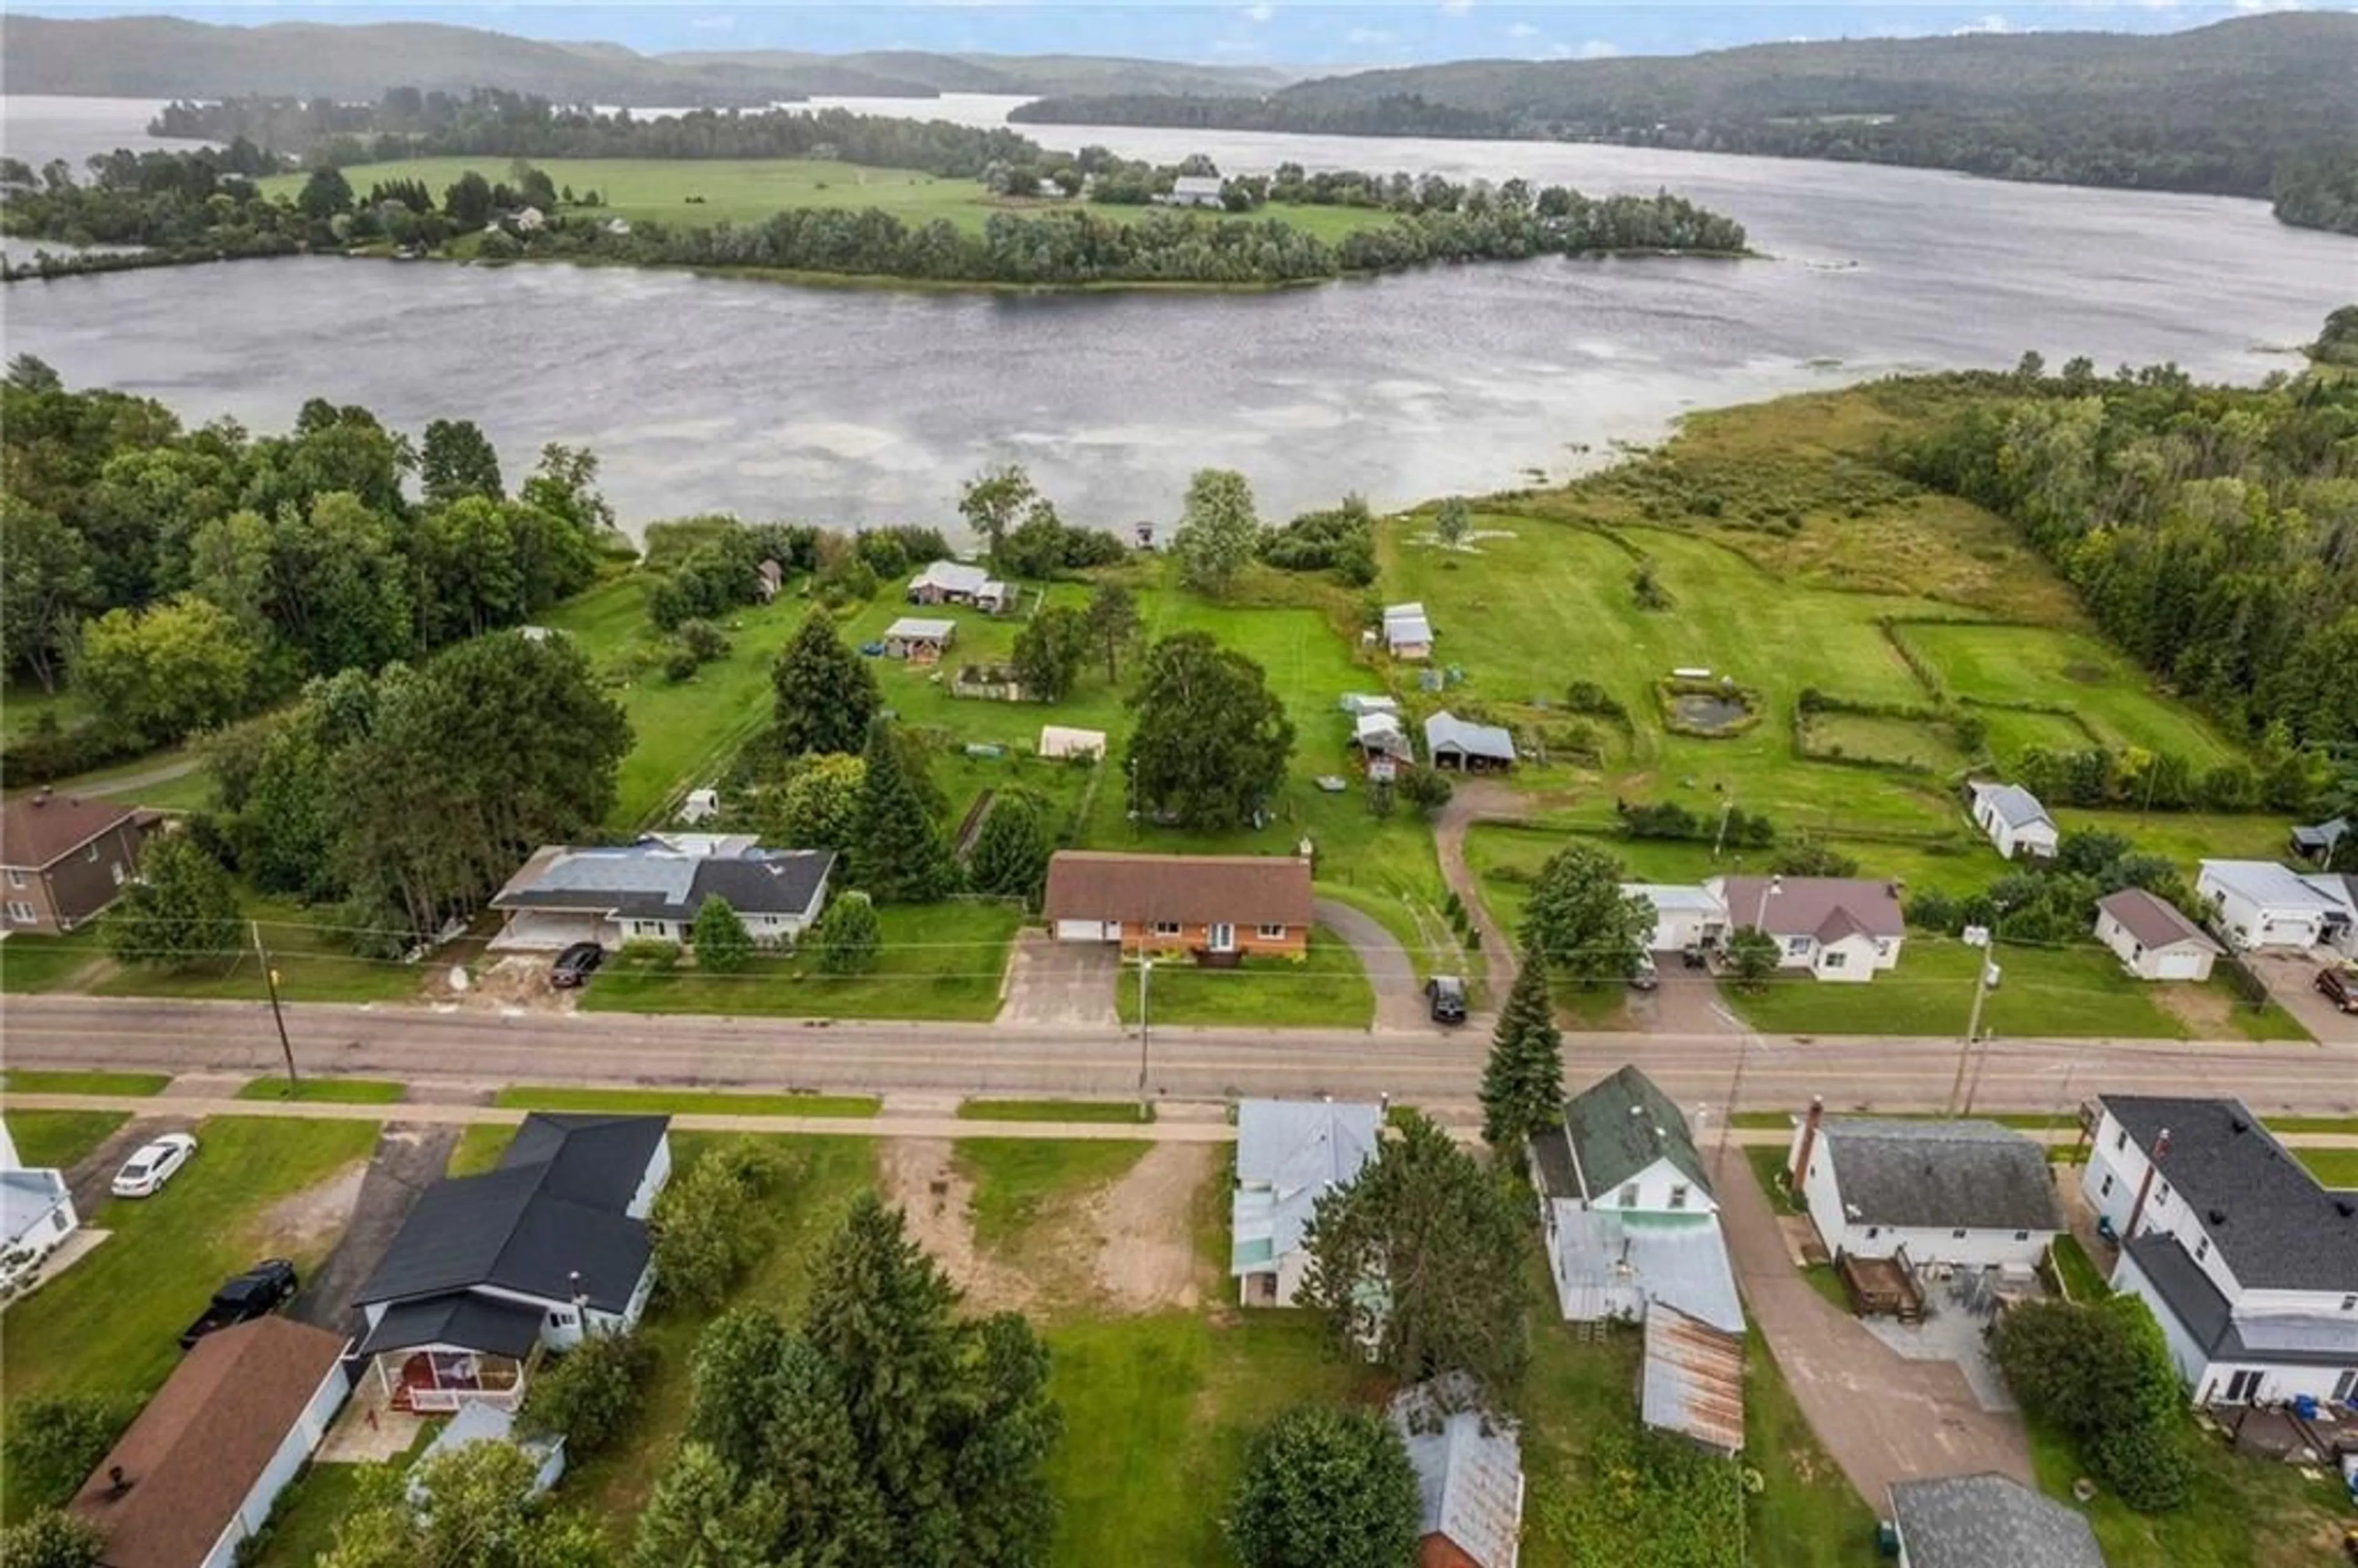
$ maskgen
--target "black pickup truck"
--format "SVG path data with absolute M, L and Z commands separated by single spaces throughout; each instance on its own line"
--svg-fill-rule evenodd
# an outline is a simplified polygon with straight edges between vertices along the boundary
M 268 1259 L 224 1282 L 213 1295 L 204 1313 L 179 1336 L 178 1346 L 186 1351 L 209 1334 L 270 1314 L 295 1294 L 298 1285 L 297 1271 L 290 1260 Z

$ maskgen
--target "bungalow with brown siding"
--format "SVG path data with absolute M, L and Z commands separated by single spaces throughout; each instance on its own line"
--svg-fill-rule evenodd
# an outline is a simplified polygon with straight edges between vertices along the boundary
M 1305 957 L 1313 912 L 1312 871 L 1306 859 L 1270 856 L 1188 856 L 1065 850 L 1051 860 L 1043 909 L 1057 941 L 1120 944 L 1125 955 L 1193 955 L 1200 961 L 1218 961 L 1234 954 Z
M 124 885 L 136 877 L 142 836 L 140 814 L 120 804 L 58 795 L 45 788 L 0 807 L 0 881 L 5 881 L 5 929 L 60 935 L 94 917 L 113 903 Z

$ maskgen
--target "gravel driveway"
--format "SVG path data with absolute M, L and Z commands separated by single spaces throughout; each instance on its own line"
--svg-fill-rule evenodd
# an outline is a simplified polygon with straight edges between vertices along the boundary
M 422 1191 L 441 1177 L 460 1130 L 456 1125 L 390 1122 L 384 1128 L 343 1231 L 324 1262 L 305 1282 L 288 1311 L 297 1320 L 337 1333 L 346 1332 L 355 1292 L 377 1266 Z

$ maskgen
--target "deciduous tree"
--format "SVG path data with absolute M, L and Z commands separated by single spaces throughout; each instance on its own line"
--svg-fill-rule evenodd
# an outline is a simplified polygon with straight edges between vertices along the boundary
M 1094 589 L 1087 611 L 1092 637 L 1104 661 L 1109 685 L 1118 682 L 1120 656 L 1138 634 L 1141 622 L 1135 600 L 1130 589 L 1118 583 L 1105 583 Z
M 842 752 L 805 756 L 791 764 L 785 782 L 776 793 L 775 820 L 783 841 L 796 847 L 846 849 L 850 845 L 865 765 L 860 756 Z
M 244 950 L 245 925 L 240 915 L 235 890 L 226 871 L 185 831 L 166 831 L 150 839 L 143 850 L 139 879 L 128 885 L 101 923 L 109 951 L 120 960 L 177 972 L 205 968 L 224 968 Z
M 986 542 L 990 560 L 996 568 L 1005 545 L 1007 533 L 1038 495 L 1028 474 L 1020 464 L 988 470 L 964 484 L 957 509 L 971 529 Z
M 334 1545 L 319 1559 L 320 1568 L 603 1568 L 611 1560 L 599 1529 L 588 1519 L 534 1494 L 538 1461 L 513 1444 L 471 1443 L 431 1457 L 407 1472 L 387 1465 L 364 1480 L 360 1503 L 347 1510 L 335 1530 Z
M 741 971 L 752 956 L 754 943 L 742 919 L 726 898 L 716 896 L 708 897 L 698 910 L 691 925 L 690 941 L 698 968 L 723 974 Z
M 1262 534 L 1249 485 L 1241 472 L 1207 469 L 1196 471 L 1189 483 L 1179 524 L 1173 538 L 1173 550 L 1180 560 L 1183 581 L 1190 588 L 1217 597 L 1225 594 L 1237 574 L 1255 557 Z
M 257 651 L 238 624 L 222 610 L 202 599 L 185 597 L 140 611 L 116 609 L 84 627 L 73 676 L 88 706 L 118 731 L 148 744 L 178 741 L 193 730 L 224 722 L 243 712 L 253 687 Z
M 1608 851 L 1575 842 L 1558 851 L 1543 865 L 1525 907 L 1525 945 L 1535 946 L 1552 966 L 1584 983 L 1627 979 L 1633 971 L 1657 920 L 1652 904 L 1642 896 L 1622 894 L 1623 868 Z
M 882 703 L 875 675 L 839 637 L 830 618 L 814 611 L 784 646 L 773 666 L 774 716 L 780 747 L 787 756 L 816 752 L 857 752 L 866 744 L 870 725 Z
M 1498 1023 L 1479 1093 L 1484 1114 L 1484 1139 L 1505 1158 L 1519 1159 L 1524 1143 L 1534 1135 L 1560 1124 L 1563 1095 L 1561 1033 L 1556 1024 L 1545 957 L 1528 941 Z
M 1748 990 L 1758 990 L 1776 971 L 1781 957 L 1781 948 L 1776 938 L 1757 926 L 1744 925 L 1730 934 L 1727 943 L 1728 960 L 1739 982 Z
M 419 479 L 425 500 L 428 506 L 441 506 L 469 494 L 497 501 L 503 493 L 496 449 L 471 420 L 438 418 L 426 425 L 420 450 Z
M 1454 550 L 1462 546 L 1472 535 L 1474 521 L 1472 509 L 1463 497 L 1451 496 L 1442 502 L 1435 514 L 1433 529 L 1436 541 L 1445 548 Z
M 1221 647 L 1207 633 L 1182 633 L 1158 642 L 1146 657 L 1132 706 L 1139 714 L 1126 752 L 1134 811 L 1167 815 L 1184 827 L 1236 827 L 1247 823 L 1281 784 L 1294 740 L 1293 727 L 1259 665 L 1242 654 Z
M 1245 1568 L 1400 1568 L 1415 1558 L 1420 1519 L 1418 1480 L 1401 1435 L 1389 1421 L 1374 1411 L 1299 1404 L 1283 1411 L 1254 1436 L 1244 1477 L 1229 1508 L 1226 1533 Z
M 636 1415 L 656 1360 L 654 1348 L 631 1333 L 588 1333 L 570 1349 L 535 1373 L 519 1415 L 527 1430 L 564 1439 L 569 1457 L 581 1459 L 599 1452 L 628 1430 Z
M 1095 640 L 1085 611 L 1059 605 L 1041 611 L 1017 633 L 1011 652 L 1011 664 L 1027 697 L 1054 703 L 1068 694 Z
M 872 967 L 881 945 L 881 922 L 868 893 L 851 889 L 836 895 L 817 923 L 811 938 L 822 970 L 832 975 L 863 972 Z

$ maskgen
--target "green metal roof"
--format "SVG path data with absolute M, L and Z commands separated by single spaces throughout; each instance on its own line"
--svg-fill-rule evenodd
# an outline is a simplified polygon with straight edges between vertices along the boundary
M 1587 1192 L 1593 1197 L 1607 1194 L 1659 1160 L 1666 1159 L 1707 1192 L 1710 1182 L 1682 1112 L 1637 1067 L 1627 1065 L 1565 1103 L 1564 1120 Z

